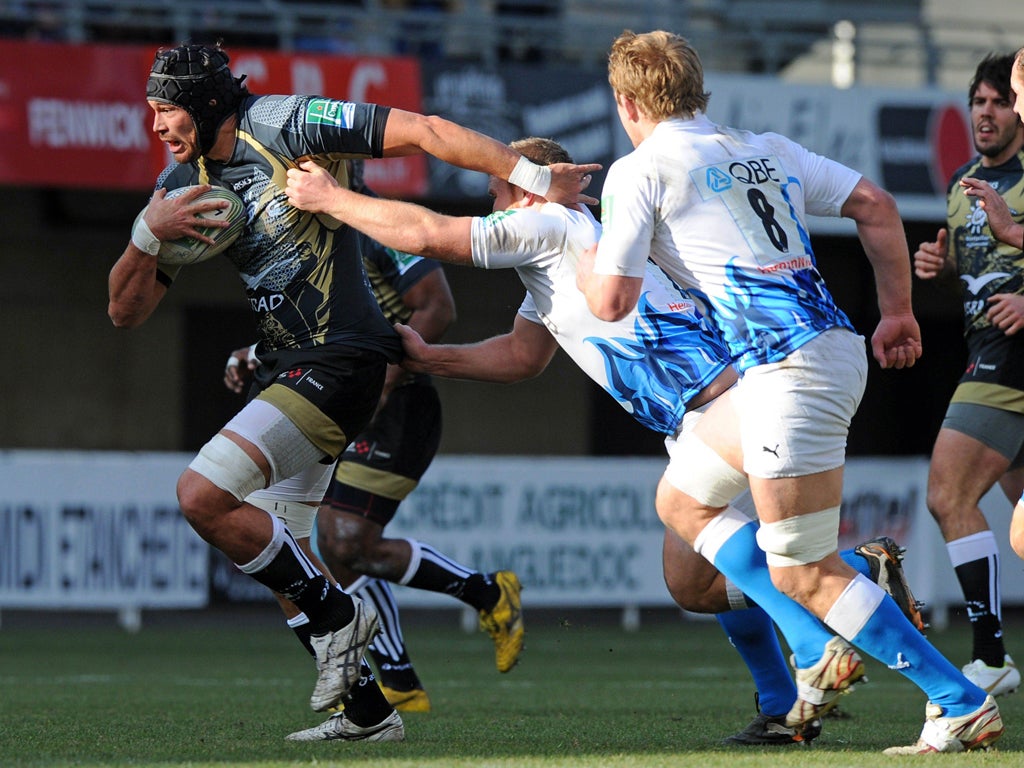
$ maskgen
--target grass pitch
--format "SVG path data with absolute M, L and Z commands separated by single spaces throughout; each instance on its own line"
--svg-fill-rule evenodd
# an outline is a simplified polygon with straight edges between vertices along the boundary
M 412 656 L 434 704 L 431 714 L 405 714 L 407 741 L 399 744 L 295 743 L 283 741 L 286 733 L 318 723 L 323 717 L 307 708 L 314 677 L 312 663 L 269 604 L 262 614 L 211 621 L 206 614 L 147 615 L 142 632 L 132 635 L 115 628 L 112 620 L 67 621 L 44 628 L 37 622 L 5 622 L 0 632 L 0 766 L 258 766 L 265 768 L 343 765 L 347 768 L 612 767 L 619 768 L 789 766 L 867 767 L 920 762 L 922 758 L 889 758 L 879 754 L 884 747 L 915 741 L 923 721 L 925 697 L 899 675 L 868 659 L 869 682 L 842 701 L 846 719 L 826 719 L 824 734 L 810 747 L 726 748 L 718 740 L 746 725 L 753 714 L 752 683 L 717 624 L 660 615 L 634 632 L 626 632 L 602 615 L 527 614 L 527 646 L 519 666 L 505 676 L 494 671 L 492 644 L 485 635 L 463 633 L 455 613 L 422 614 L 404 627 Z M 923 759 L 952 764 L 1024 766 L 1024 694 L 1000 700 L 1007 731 L 995 752 Z M 954 628 L 930 637 L 956 664 L 966 662 L 969 646 L 966 618 L 954 616 Z M 1009 650 L 1024 658 L 1024 622 L 1010 616 L 1005 626 Z

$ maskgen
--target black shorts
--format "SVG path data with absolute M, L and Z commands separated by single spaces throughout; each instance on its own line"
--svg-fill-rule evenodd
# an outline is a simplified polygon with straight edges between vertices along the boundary
M 441 435 L 441 406 L 436 389 L 427 377 L 419 377 L 411 382 L 395 389 L 369 425 L 347 448 L 339 461 L 323 502 L 337 510 L 359 515 L 384 526 L 393 518 L 401 501 L 414 489 L 434 458 L 439 446 Z
M 967 338 L 968 348 L 967 366 L 951 399 L 952 403 L 970 403 L 1024 414 L 1024 332 L 1008 336 L 995 327 L 971 333 Z
M 319 448 L 332 459 L 339 456 L 353 438 L 365 429 L 375 411 L 383 386 L 388 361 L 381 353 L 325 347 L 314 350 L 290 350 L 261 354 L 261 364 L 255 373 L 255 381 L 250 395 L 269 402 L 280 410 Z

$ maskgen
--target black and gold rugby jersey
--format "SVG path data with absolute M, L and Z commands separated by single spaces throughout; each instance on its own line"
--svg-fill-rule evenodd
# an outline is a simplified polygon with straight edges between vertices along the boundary
M 987 299 L 996 293 L 1024 294 L 1024 255 L 1019 249 L 1000 242 L 993 237 L 985 211 L 978 206 L 978 199 L 964 195 L 958 183 L 961 178 L 972 177 L 983 179 L 992 185 L 1006 201 L 1015 220 L 1024 223 L 1024 149 L 997 167 L 983 167 L 980 156 L 967 163 L 954 173 L 947 192 L 947 215 L 949 246 L 961 282 L 964 310 L 964 335 L 991 327 L 985 315 L 988 308 Z
M 408 323 L 413 311 L 403 301 L 403 295 L 424 277 L 442 266 L 438 262 L 419 256 L 406 253 L 385 247 L 364 235 L 362 244 L 364 264 L 371 288 L 377 301 L 389 323 Z
M 380 157 L 389 108 L 308 96 L 254 96 L 247 99 L 240 110 L 234 150 L 230 159 L 222 163 L 203 158 L 188 164 L 173 164 L 162 173 L 156 185 L 169 190 L 192 184 L 207 183 L 233 190 L 245 202 L 248 224 L 240 237 L 223 253 L 238 270 L 257 322 L 260 351 L 307 350 L 333 345 L 381 352 L 391 361 L 400 358 L 401 343 L 371 291 L 363 262 L 363 235 L 329 216 L 302 211 L 290 205 L 285 194 L 287 170 L 303 159 L 313 159 L 348 187 L 347 158 Z

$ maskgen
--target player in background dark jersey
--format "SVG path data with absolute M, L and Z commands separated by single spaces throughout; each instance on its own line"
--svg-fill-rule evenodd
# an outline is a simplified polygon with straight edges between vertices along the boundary
M 992 233 L 1003 243 L 1024 249 L 1024 224 L 1013 218 L 1019 211 L 1011 212 L 1005 199 L 985 181 L 967 176 L 960 181 L 966 195 L 977 197 L 979 207 L 985 210 Z M 1024 48 L 1020 48 L 1015 55 L 1010 80 L 1010 86 L 1014 96 L 1012 109 L 1024 120 Z M 1017 555 L 1024 559 L 1024 494 L 1015 505 L 1010 525 L 1010 543 Z M 1008 335 L 1017 333 L 1024 328 L 1024 318 L 1013 318 L 1010 323 L 1000 325 Z
M 914 255 L 915 274 L 920 278 L 959 277 L 964 309 L 964 333 L 968 351 L 966 368 L 951 399 L 932 452 L 926 502 L 941 531 L 964 596 L 973 632 L 972 661 L 963 668 L 965 676 L 995 696 L 1013 692 L 1021 683 L 1021 675 L 1005 649 L 1001 619 L 1000 561 L 998 542 L 978 504 L 997 482 L 1011 503 L 1017 502 L 1024 490 L 1024 334 L 1017 333 L 1024 321 L 1024 258 L 1019 237 L 1011 246 L 996 240 L 986 210 L 977 197 L 966 195 L 960 181 L 967 178 L 986 183 L 1001 196 L 1018 221 L 1024 220 L 1024 127 L 1014 110 L 1010 82 L 1013 55 L 989 55 L 978 66 L 969 88 L 970 116 L 977 155 L 953 174 L 947 193 L 947 227 L 939 230 L 936 241 L 922 243 Z
M 221 203 L 195 201 L 208 184 L 230 188 L 245 201 L 247 221 L 243 233 L 224 254 L 238 270 L 255 316 L 261 365 L 248 403 L 200 451 L 178 481 L 177 494 L 182 513 L 196 532 L 259 582 L 291 601 L 307 616 L 318 673 L 310 704 L 318 712 L 337 706 L 352 690 L 377 687 L 359 684 L 364 670 L 363 652 L 378 630 L 374 609 L 336 589 L 301 550 L 281 519 L 243 501 L 251 493 L 330 465 L 372 418 L 383 386 L 387 365 L 400 357 L 398 338 L 367 289 L 358 240 L 352 229 L 290 207 L 284 194 L 285 172 L 301 158 L 317 160 L 346 182 L 345 158 L 396 156 L 425 152 L 459 166 L 515 180 L 572 202 L 579 198 L 586 174 L 599 166 L 565 166 L 548 171 L 530 163 L 500 142 L 445 120 L 380 106 L 298 95 L 253 96 L 230 71 L 228 56 L 218 47 L 183 45 L 156 53 L 146 86 L 147 101 L 154 114 L 152 129 L 176 161 L 161 174 L 144 216 L 134 225 L 130 242 L 110 272 L 108 313 L 116 328 L 137 328 L 154 312 L 175 274 L 158 268 L 159 242 L 189 236 L 212 242 L 196 230 L 199 213 L 219 208 Z M 402 738 L 405 732 L 395 711 L 379 722 L 358 714 L 346 702 L 347 738 Z M 198 189 L 167 200 L 168 190 L 198 184 Z
M 1004 244 L 1015 246 L 1019 243 L 1024 244 L 1024 222 L 1019 222 L 1013 218 L 1018 212 L 1010 210 L 1005 199 L 986 181 L 972 177 L 964 177 L 959 183 L 965 195 L 978 198 L 978 206 L 985 211 L 992 234 Z M 1010 544 L 1019 557 L 1024 558 L 1024 493 L 1014 507 L 1010 524 L 1009 535 Z M 1000 326 L 1007 335 L 1018 334 L 1024 327 L 1024 316 L 1016 315 L 1006 315 Z M 1019 85 L 1013 89 L 1017 95 L 1017 105 L 1024 108 L 1024 62 L 1019 67 L 1016 63 L 1014 72 L 1019 74 Z M 1020 112 L 1020 108 L 1015 105 L 1015 111 Z M 1016 62 L 1022 62 L 1018 55 Z
M 400 503 L 415 487 L 432 460 L 440 441 L 441 424 L 440 401 L 431 379 L 391 365 L 383 402 L 367 429 L 356 438 L 343 453 L 318 514 L 317 525 L 319 550 L 327 565 L 343 585 L 363 576 L 385 579 L 409 587 L 448 594 L 477 610 L 481 627 L 494 640 L 497 671 L 505 673 L 515 667 L 522 649 L 524 632 L 518 576 L 510 570 L 484 574 L 461 565 L 425 543 L 416 540 L 385 538 L 382 530 L 393 518 Z M 383 248 L 369 239 L 365 261 L 375 295 L 389 322 L 406 322 L 403 317 L 438 338 L 443 330 L 418 310 L 410 314 L 410 279 L 417 269 L 428 269 L 420 257 Z M 405 680 L 397 679 L 397 691 L 416 691 L 415 674 Z M 353 163 L 356 173 L 351 189 L 365 190 L 361 177 L 362 163 Z M 427 260 L 430 271 L 421 283 L 443 275 L 439 264 Z

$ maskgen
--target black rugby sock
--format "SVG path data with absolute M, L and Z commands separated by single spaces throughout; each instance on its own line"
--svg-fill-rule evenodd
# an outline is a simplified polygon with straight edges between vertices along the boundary
M 383 694 L 367 664 L 363 662 L 361 669 L 361 676 L 358 682 L 342 700 L 345 717 L 355 724 L 364 727 L 378 724 L 388 717 L 394 710 Z

